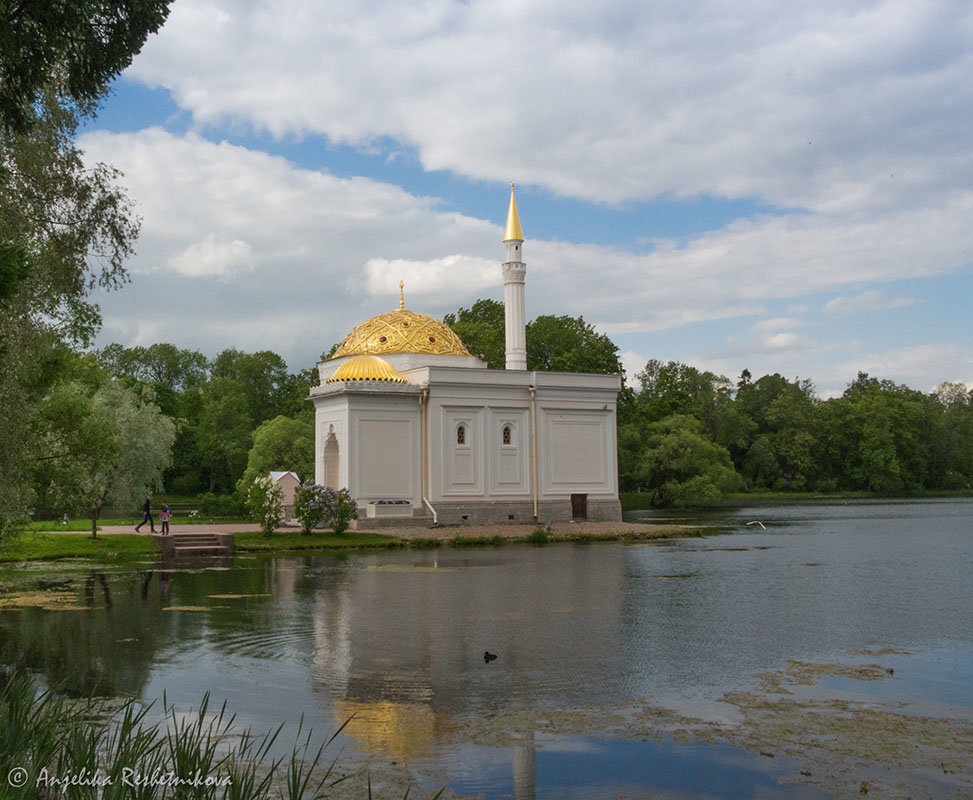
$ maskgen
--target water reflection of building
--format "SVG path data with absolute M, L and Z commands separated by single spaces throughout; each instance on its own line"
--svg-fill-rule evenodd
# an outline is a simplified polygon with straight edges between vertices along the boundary
M 547 697 L 560 706 L 573 702 L 589 705 L 599 688 L 580 682 L 580 677 L 609 673 L 621 644 L 624 549 L 616 547 L 580 546 L 539 550 L 518 547 L 468 553 L 458 550 L 398 553 L 364 558 L 340 577 L 321 575 L 314 591 L 313 690 L 328 697 L 337 725 L 356 715 L 344 731 L 365 751 L 385 754 L 404 763 L 436 752 L 464 722 L 478 715 L 543 706 Z M 511 765 L 517 798 L 532 798 L 535 755 L 532 730 L 525 730 Z M 496 661 L 484 663 L 484 649 L 500 654 Z

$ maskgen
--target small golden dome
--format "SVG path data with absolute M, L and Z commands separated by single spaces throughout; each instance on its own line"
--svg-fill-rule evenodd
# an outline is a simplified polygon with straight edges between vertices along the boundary
M 326 383 L 360 380 L 373 381 L 382 381 L 402 383 L 407 383 L 389 362 L 375 355 L 356 355 L 340 365 L 331 377 L 327 379 Z
M 379 315 L 360 324 L 347 335 L 334 354 L 333 358 L 351 355 L 376 354 L 416 353 L 439 355 L 471 356 L 456 334 L 442 322 L 426 315 L 401 308 L 395 311 Z

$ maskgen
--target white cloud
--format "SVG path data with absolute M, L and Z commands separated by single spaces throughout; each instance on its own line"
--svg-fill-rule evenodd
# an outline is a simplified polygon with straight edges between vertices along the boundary
M 945 381 L 954 382 L 973 383 L 973 346 L 953 344 L 924 344 L 892 349 L 880 352 L 864 353 L 834 367 L 834 371 L 851 376 L 846 380 L 851 381 L 859 370 L 874 377 L 892 380 L 925 391 L 930 391 Z
M 107 323 L 101 341 L 169 341 L 212 354 L 228 346 L 277 350 L 295 367 L 306 366 L 361 320 L 398 306 L 398 281 L 405 280 L 408 307 L 437 317 L 484 296 L 501 299 L 502 230 L 498 224 L 442 210 L 437 199 L 412 195 L 396 186 L 363 178 L 343 179 L 238 146 L 150 129 L 131 134 L 90 133 L 79 142 L 92 160 L 109 160 L 119 167 L 145 221 L 137 255 L 129 265 L 135 280 L 121 292 L 98 296 Z M 699 346 L 697 352 L 717 352 L 718 371 L 733 376 L 744 366 L 757 370 L 812 373 L 833 357 L 817 330 L 803 336 L 788 330 L 791 317 L 758 320 L 756 337 L 748 341 L 745 326 L 778 302 L 853 285 L 946 273 L 959 263 L 963 247 L 973 244 L 968 222 L 973 201 L 961 194 L 936 209 L 876 216 L 868 221 L 803 213 L 741 221 L 679 244 L 661 240 L 650 254 L 634 254 L 617 248 L 539 240 L 526 242 L 528 318 L 543 314 L 581 315 L 603 332 L 625 337 L 624 350 L 686 360 L 687 347 L 661 354 L 650 335 L 634 341 L 635 334 L 740 320 L 742 346 Z M 530 207 L 522 204 L 521 219 L 529 220 Z M 497 206 L 506 208 L 506 195 L 500 191 Z
M 818 344 L 806 336 L 788 332 L 784 332 L 764 337 L 761 342 L 761 346 L 767 350 L 779 352 L 784 351 L 806 350 L 814 347 Z
M 241 271 L 248 271 L 253 268 L 252 249 L 245 241 L 237 239 L 227 242 L 217 242 L 214 234 L 210 232 L 204 240 L 194 243 L 181 252 L 168 258 L 167 264 L 172 270 L 189 277 L 216 276 L 228 278 Z
M 418 260 L 377 258 L 370 259 L 364 264 L 365 286 L 372 296 L 385 296 L 398 292 L 400 279 L 404 283 L 409 302 L 414 302 L 412 298 L 424 299 L 433 297 L 440 302 L 463 302 L 474 292 L 495 289 L 497 285 L 497 261 L 463 255 L 450 255 L 445 257 L 422 261 Z
M 915 298 L 901 297 L 894 297 L 882 290 L 869 290 L 854 296 L 839 296 L 825 303 L 823 310 L 827 313 L 873 312 L 892 309 L 907 306 L 918 302 Z
M 127 74 L 154 86 L 166 86 L 199 124 L 231 122 L 268 130 L 277 136 L 323 135 L 336 142 L 380 150 L 414 147 L 426 169 L 543 186 L 561 194 L 610 202 L 661 195 L 759 197 L 780 206 L 808 208 L 832 214 L 933 204 L 973 183 L 968 131 L 973 100 L 973 51 L 968 46 L 973 6 L 947 1 L 869 0 L 798 5 L 749 2 L 678 5 L 612 0 L 595 6 L 585 0 L 508 0 L 501 2 L 351 0 L 337 5 L 291 0 L 271 4 L 233 0 L 179 0 L 160 35 L 152 37 Z
M 634 386 L 636 383 L 635 376 L 644 369 L 649 359 L 645 356 L 632 350 L 627 350 L 619 354 L 619 359 L 625 372 L 627 386 Z

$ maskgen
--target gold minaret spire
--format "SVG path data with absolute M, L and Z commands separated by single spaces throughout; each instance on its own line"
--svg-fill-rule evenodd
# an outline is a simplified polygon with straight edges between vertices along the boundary
M 404 281 L 400 280 L 400 304 L 399 309 L 400 311 L 404 310 Z
M 503 241 L 524 240 L 524 238 L 514 195 L 514 183 L 511 181 L 511 193 L 505 232 Z

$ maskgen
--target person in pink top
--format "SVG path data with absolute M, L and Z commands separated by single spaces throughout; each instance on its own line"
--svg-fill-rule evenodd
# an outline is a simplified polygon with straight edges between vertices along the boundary
M 169 522 L 171 518 L 171 512 L 168 505 L 164 503 L 160 516 L 160 520 L 162 527 L 162 535 L 169 535 Z

